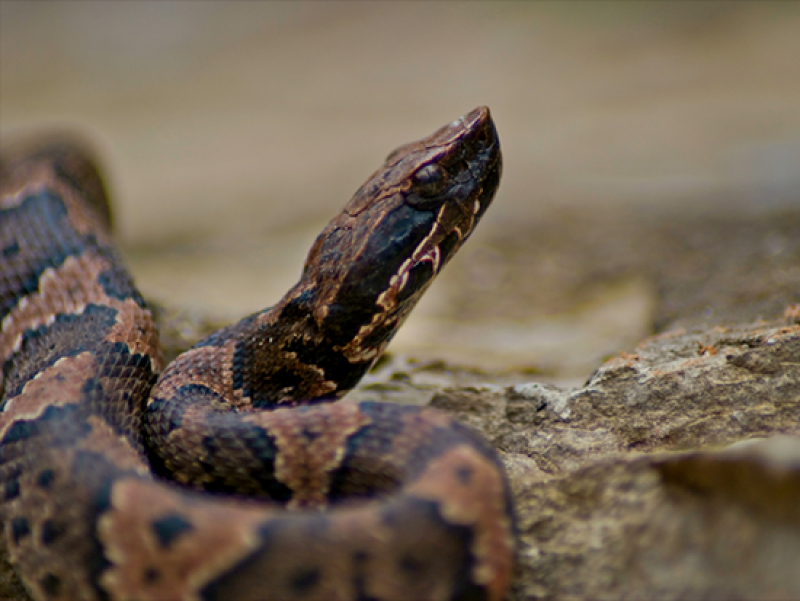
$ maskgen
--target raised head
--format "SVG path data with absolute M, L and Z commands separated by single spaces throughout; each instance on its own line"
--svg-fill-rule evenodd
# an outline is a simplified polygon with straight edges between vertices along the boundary
M 433 279 L 471 233 L 491 202 L 498 186 L 501 173 L 501 155 L 499 141 L 488 108 L 480 107 L 422 139 L 397 148 L 357 192 L 341 213 L 328 224 L 312 247 L 305 265 L 301 288 L 312 290 L 315 298 L 314 321 L 342 346 L 342 350 L 350 361 L 369 361 L 377 357 Z

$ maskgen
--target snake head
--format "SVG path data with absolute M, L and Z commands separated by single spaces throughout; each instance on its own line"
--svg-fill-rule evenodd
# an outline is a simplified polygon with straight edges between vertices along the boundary
M 471 233 L 493 199 L 501 176 L 501 155 L 499 141 L 488 108 L 480 107 L 422 139 L 399 147 L 389 155 L 382 166 L 365 182 L 340 214 L 330 222 L 317 239 L 307 258 L 302 279 L 294 293 L 296 298 L 313 299 L 313 321 L 352 363 L 372 362 L 380 354 L 433 279 Z
M 356 218 L 364 212 L 377 211 L 388 215 L 397 203 L 387 201 L 397 193 L 402 194 L 401 203 L 414 210 L 438 213 L 444 207 L 464 214 L 467 219 L 447 219 L 449 211 L 445 211 L 440 228 L 456 228 L 467 236 L 488 207 L 499 183 L 502 165 L 499 141 L 488 107 L 478 107 L 466 115 L 444 126 L 426 138 L 398 147 L 388 155 L 383 165 L 365 182 L 345 208 L 347 214 Z M 391 234 L 392 224 L 387 222 L 384 233 Z

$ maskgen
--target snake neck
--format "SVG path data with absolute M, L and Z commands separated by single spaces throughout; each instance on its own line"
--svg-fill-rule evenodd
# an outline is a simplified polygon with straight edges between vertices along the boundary
M 365 303 L 357 307 L 350 305 L 345 307 L 321 293 L 322 282 L 305 278 L 289 291 L 277 305 L 240 322 L 247 332 L 243 339 L 243 378 L 255 393 L 254 405 L 271 404 L 291 404 L 342 397 L 352 389 L 381 355 L 403 320 L 374 303 Z
M 229 407 L 219 406 L 217 410 L 251 410 L 296 405 L 339 398 L 354 387 L 383 351 L 397 328 L 396 322 L 389 330 L 379 329 L 381 333 L 368 336 L 365 331 L 375 332 L 374 324 L 383 323 L 381 306 L 339 309 L 336 302 L 323 302 L 325 295 L 319 293 L 319 283 L 305 277 L 289 291 L 277 305 L 249 316 L 213 334 L 173 361 L 162 374 L 153 391 L 153 399 L 170 395 L 183 388 L 187 393 L 201 381 L 221 403 L 222 396 L 230 400 Z
M 354 387 L 366 371 L 374 364 L 425 291 L 474 228 L 495 194 L 501 171 L 500 148 L 487 108 L 480 108 L 422 140 L 397 148 L 321 233 L 309 252 L 300 281 L 272 308 L 253 315 L 203 341 L 164 373 L 153 395 L 168 397 L 180 387 L 202 388 L 213 397 L 231 401 L 213 401 L 212 406 L 229 404 L 241 409 L 283 406 L 338 398 Z

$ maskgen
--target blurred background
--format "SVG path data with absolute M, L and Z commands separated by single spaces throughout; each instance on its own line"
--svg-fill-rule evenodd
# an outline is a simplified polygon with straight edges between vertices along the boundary
M 233 319 L 275 302 L 296 279 L 312 239 L 394 147 L 426 134 L 482 103 L 491 107 L 504 149 L 504 179 L 495 202 L 475 236 L 448 269 L 393 344 L 394 352 L 443 358 L 485 369 L 531 369 L 580 380 L 606 355 L 628 348 L 653 330 L 658 293 L 649 279 L 630 274 L 598 287 L 557 285 L 573 276 L 558 250 L 507 256 L 501 241 L 517 240 L 521 249 L 545 234 L 554 240 L 582 240 L 598 224 L 638 214 L 681 214 L 695 210 L 742 214 L 797 206 L 800 177 L 800 4 L 791 2 L 446 2 L 32 2 L 4 0 L 0 3 L 0 128 L 2 145 L 48 130 L 76 132 L 95 146 L 113 194 L 120 241 L 147 297 L 222 319 Z M 581 216 L 553 222 L 581 228 L 577 233 L 542 227 L 554 215 Z

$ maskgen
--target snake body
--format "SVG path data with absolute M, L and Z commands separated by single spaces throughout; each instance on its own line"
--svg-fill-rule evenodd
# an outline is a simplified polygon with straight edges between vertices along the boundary
M 178 599 L 361 600 L 502 599 L 513 567 L 513 519 L 508 486 L 496 454 L 472 432 L 435 409 L 374 402 L 333 402 L 350 390 L 375 361 L 430 283 L 468 236 L 494 197 L 501 173 L 500 145 L 487 108 L 481 107 L 426 138 L 396 149 L 315 240 L 298 283 L 276 304 L 212 335 L 163 368 L 158 336 L 150 313 L 110 240 L 110 213 L 102 181 L 91 162 L 75 148 L 55 144 L 3 163 L 0 187 L 0 298 L 3 401 L 0 416 L 0 513 L 9 557 L 33 599 L 164 600 Z

